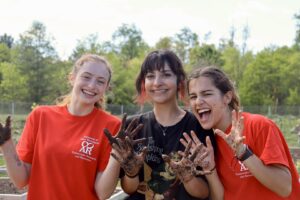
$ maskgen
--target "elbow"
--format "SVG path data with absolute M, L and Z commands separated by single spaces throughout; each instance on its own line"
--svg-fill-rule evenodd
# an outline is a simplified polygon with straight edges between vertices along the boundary
M 277 194 L 281 197 L 285 198 L 289 196 L 291 194 L 292 190 L 292 185 L 290 184 L 285 185 L 282 189 L 283 190 L 280 190 Z
M 27 184 L 27 181 L 21 181 L 17 182 L 12 180 L 12 182 L 17 189 L 22 189 L 27 186 L 28 182 Z

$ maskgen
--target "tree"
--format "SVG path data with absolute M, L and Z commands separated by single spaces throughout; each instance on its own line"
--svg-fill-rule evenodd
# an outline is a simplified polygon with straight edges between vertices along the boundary
M 275 106 L 283 104 L 288 94 L 287 85 L 286 81 L 287 77 L 283 74 L 285 70 L 289 64 L 289 55 L 291 51 L 287 47 L 283 47 L 279 49 L 266 49 L 261 52 L 257 54 L 256 58 L 253 62 L 249 64 L 245 70 L 239 89 L 240 89 L 240 95 L 244 105 L 271 105 Z
M 295 45 L 299 50 L 300 48 L 300 11 L 299 13 L 294 15 L 294 17 L 296 21 L 296 27 L 297 31 L 296 29 Z
M 20 72 L 18 68 L 14 65 L 10 63 L 1 63 L 0 66 L 0 72 L 1 76 L 0 85 L 0 97 L 1 101 L 8 101 L 6 102 L 15 101 L 24 101 L 27 93 L 28 91 L 28 87 L 26 87 L 26 79 Z
M 198 66 L 196 67 L 203 66 L 213 65 L 216 66 L 222 66 L 224 62 L 221 57 L 221 52 L 217 50 L 213 44 L 204 44 L 201 46 L 197 46 L 191 49 L 190 54 L 190 64 L 193 66 Z
M 0 36 L 0 43 L 2 43 L 6 44 L 8 48 L 12 48 L 14 41 L 13 37 L 8 35 L 5 33 L 5 34 Z
M 4 43 L 0 43 L 0 63 L 3 62 L 10 62 L 11 58 L 10 50 L 8 46 Z
M 108 93 L 107 102 L 110 103 L 115 104 L 130 105 L 135 104 L 133 100 L 135 95 L 135 80 L 141 65 L 142 61 L 143 58 L 135 58 L 129 61 L 128 66 L 127 68 L 124 68 L 121 63 L 122 61 L 119 59 L 117 54 L 112 53 L 106 56 L 111 63 L 113 68 L 113 72 L 111 87 L 112 85 L 112 91 Z
M 180 32 L 175 35 L 175 51 L 181 59 L 183 63 L 188 63 L 189 61 L 189 54 L 191 49 L 199 45 L 198 39 L 198 35 L 190 30 L 189 28 L 185 27 L 181 29 Z
M 162 37 L 164 38 L 160 38 L 158 42 L 155 44 L 155 48 L 158 49 L 171 49 L 169 50 L 173 49 L 173 42 L 171 37 Z
M 96 34 L 90 34 L 90 35 L 83 39 L 78 41 L 78 42 L 69 59 L 70 60 L 74 61 L 76 60 L 82 55 L 86 53 L 98 54 L 99 55 L 103 54 L 104 52 L 101 45 L 98 41 L 98 35 Z
M 121 58 L 122 56 L 123 63 L 126 67 L 126 62 L 134 58 L 144 54 L 149 47 L 148 46 L 143 40 L 142 37 L 142 32 L 134 25 L 122 24 L 117 30 L 117 31 L 113 33 L 113 40 L 115 47 L 118 47 L 116 52 L 120 53 Z
M 53 72 L 57 69 L 55 64 L 58 59 L 57 53 L 54 48 L 51 44 L 51 40 L 46 33 L 46 27 L 42 23 L 38 22 L 33 22 L 33 23 L 29 30 L 20 36 L 20 40 L 17 45 L 16 50 L 15 62 L 20 71 L 26 78 L 26 84 L 29 89 L 27 97 L 27 101 L 31 102 L 42 103 L 44 102 L 44 97 L 50 94 L 52 81 L 53 81 Z

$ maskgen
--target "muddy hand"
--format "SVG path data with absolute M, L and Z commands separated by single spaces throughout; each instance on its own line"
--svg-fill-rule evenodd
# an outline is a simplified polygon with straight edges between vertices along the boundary
M 3 126 L 1 122 L 0 124 L 0 146 L 4 144 L 5 142 L 11 138 L 11 118 L 9 115 L 6 120 L 6 123 L 4 127 Z
M 143 139 L 133 140 L 133 139 L 136 134 L 142 129 L 143 125 L 144 124 L 138 124 L 138 118 L 133 119 L 130 123 L 126 129 L 126 120 L 127 116 L 126 112 L 123 116 L 121 127 L 118 133 L 114 136 L 113 137 L 109 130 L 105 128 L 104 131 L 105 134 L 109 141 L 111 145 L 114 144 L 114 143 L 119 145 L 118 140 L 125 141 L 125 137 L 128 136 L 131 140 L 133 145 L 137 143 L 139 143 L 144 141 L 147 139 L 141 138 Z
M 187 133 L 183 133 L 184 138 L 181 138 L 180 141 L 185 147 L 187 147 L 188 142 L 192 142 L 192 146 L 191 146 L 189 159 L 194 162 L 195 165 L 200 167 L 204 170 L 198 170 L 194 171 L 195 175 L 201 175 L 210 174 L 215 167 L 214 152 L 209 136 L 206 137 L 206 142 L 207 146 L 204 145 L 198 138 L 194 131 L 191 131 L 191 135 L 190 137 Z M 181 152 L 178 153 L 182 154 Z
M 120 163 L 120 165 L 123 169 L 128 177 L 135 177 L 138 173 L 142 166 L 147 152 L 147 147 L 144 147 L 141 152 L 138 153 L 134 151 L 132 142 L 133 143 L 132 139 L 127 136 L 126 135 L 125 140 L 121 141 L 122 140 L 118 139 L 117 138 L 119 146 L 115 142 L 112 146 L 114 151 L 110 154 Z
M 244 119 L 241 115 L 241 112 L 236 113 L 236 112 L 234 109 L 232 112 L 232 127 L 230 133 L 227 135 L 222 131 L 218 129 L 214 130 L 215 133 L 219 136 L 223 138 L 226 142 L 233 150 L 237 157 L 238 156 L 239 157 L 244 151 L 245 150 L 245 146 L 243 143 L 244 139 L 245 141 L 245 136 L 243 136 L 243 133 Z
M 193 143 L 189 142 L 186 148 L 180 161 L 175 161 L 170 158 L 170 156 L 163 154 L 162 157 L 164 161 L 168 164 L 172 170 L 177 176 L 181 181 L 185 183 L 191 180 L 194 176 L 195 166 L 192 161 L 188 158 L 190 149 L 192 144 Z

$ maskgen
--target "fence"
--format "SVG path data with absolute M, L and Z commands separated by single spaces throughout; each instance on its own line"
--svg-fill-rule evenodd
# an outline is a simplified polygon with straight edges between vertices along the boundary
M 264 105 L 260 106 L 244 106 L 241 110 L 253 113 L 261 114 L 269 116 L 274 115 L 287 115 L 300 116 L 300 105 L 298 106 L 273 106 Z M 27 115 L 31 110 L 33 105 L 32 103 L 16 102 L 0 102 L 0 114 L 8 114 L 13 115 L 17 114 L 22 115 Z M 131 115 L 151 110 L 151 106 L 150 105 L 146 105 L 142 107 L 135 105 L 119 105 L 107 104 L 105 109 L 115 115 L 123 115 L 121 114 L 126 113 L 129 115 Z

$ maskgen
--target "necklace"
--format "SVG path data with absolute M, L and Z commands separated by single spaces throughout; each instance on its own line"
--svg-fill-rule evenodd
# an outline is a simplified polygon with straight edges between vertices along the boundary
M 161 130 L 163 134 L 163 136 L 166 136 L 167 132 L 167 129 L 170 127 L 167 126 L 165 127 L 158 123 L 159 127 Z

